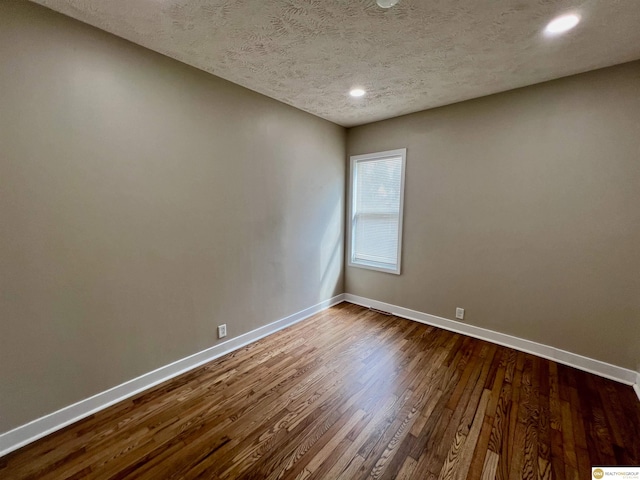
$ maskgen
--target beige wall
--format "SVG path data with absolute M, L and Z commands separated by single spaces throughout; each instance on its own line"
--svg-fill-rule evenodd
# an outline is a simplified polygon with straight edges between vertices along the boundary
M 457 306 L 465 308 L 467 323 L 532 340 L 631 369 L 637 368 L 640 333 L 640 61 L 348 130 L 348 151 L 350 155 L 407 147 L 407 158 L 402 276 L 349 267 L 346 272 L 346 292 L 452 319 Z
M 342 267 L 345 130 L 337 126 L 24 1 L 0 1 L 0 426 L 4 431 L 217 343 L 216 324 L 227 323 L 230 339 L 343 292 Z

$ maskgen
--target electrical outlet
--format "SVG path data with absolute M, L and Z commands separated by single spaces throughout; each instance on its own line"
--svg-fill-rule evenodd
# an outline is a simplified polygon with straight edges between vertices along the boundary
M 464 319 L 464 315 L 465 311 L 463 308 L 458 308 L 460 307 L 456 308 L 456 318 L 462 320 Z
M 224 325 L 220 325 L 216 328 L 218 328 L 218 338 L 222 338 L 226 337 L 227 333 L 227 328 L 226 324 L 222 324 Z

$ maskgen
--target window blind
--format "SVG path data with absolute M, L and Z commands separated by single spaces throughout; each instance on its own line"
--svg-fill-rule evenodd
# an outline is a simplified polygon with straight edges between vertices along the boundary
M 375 266 L 391 270 L 398 270 L 399 263 L 398 250 L 401 209 L 403 162 L 403 156 L 394 156 L 378 159 L 365 159 L 356 161 L 353 168 L 352 229 L 352 262 Z

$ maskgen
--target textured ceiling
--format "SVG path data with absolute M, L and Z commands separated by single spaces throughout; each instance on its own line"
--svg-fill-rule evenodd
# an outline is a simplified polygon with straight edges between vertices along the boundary
M 353 126 L 511 89 L 640 58 L 640 0 L 401 0 L 397 6 L 387 10 L 380 9 L 373 0 L 32 0 L 38 3 L 161 53 L 344 126 Z M 556 15 L 572 11 L 578 12 L 584 21 L 565 36 L 547 38 L 541 33 L 548 21 Z M 367 95 L 359 100 L 348 97 L 348 91 L 354 85 L 367 89 Z

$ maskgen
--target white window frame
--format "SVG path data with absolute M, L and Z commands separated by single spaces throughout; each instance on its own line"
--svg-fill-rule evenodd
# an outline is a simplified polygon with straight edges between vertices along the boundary
M 392 150 L 360 155 L 350 156 L 350 163 L 349 195 L 348 210 L 348 246 L 347 250 L 348 260 L 348 266 L 367 269 L 399 275 L 401 272 L 401 260 L 404 207 L 404 194 L 406 167 L 406 148 Z M 397 262 L 395 267 L 389 267 L 374 261 L 369 262 L 361 260 L 354 260 L 353 244 L 355 224 L 354 219 L 354 208 L 356 189 L 356 163 L 383 159 L 391 157 L 401 157 L 401 175 L 400 198 L 398 226 L 398 233 Z

